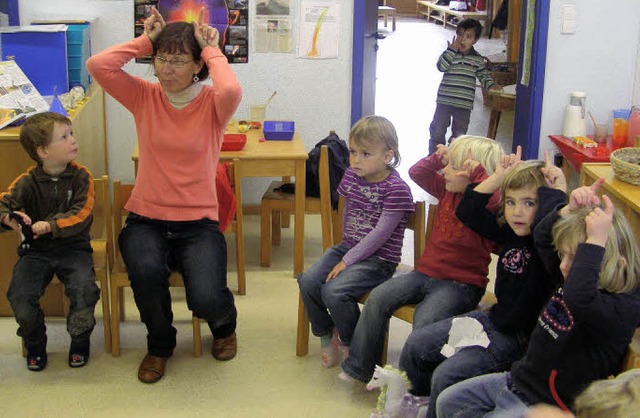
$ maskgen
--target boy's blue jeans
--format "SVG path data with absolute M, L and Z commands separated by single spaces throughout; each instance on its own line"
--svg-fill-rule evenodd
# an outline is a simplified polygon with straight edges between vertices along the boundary
M 515 392 L 510 381 L 510 374 L 507 372 L 478 376 L 458 383 L 444 390 L 435 405 L 429 405 L 436 408 L 438 417 L 471 418 L 481 416 L 495 418 L 523 418 L 528 416 L 528 404 Z
M 43 312 L 40 308 L 39 301 L 55 274 L 63 284 L 70 303 L 67 321 L 67 330 L 73 342 L 87 343 L 95 325 L 94 308 L 100 296 L 100 291 L 97 285 L 93 265 L 92 250 L 88 241 L 59 248 L 48 248 L 44 250 L 30 250 L 20 257 L 13 270 L 13 277 L 7 293 L 8 298 L 19 326 L 17 334 L 23 338 L 27 347 L 40 345 L 45 341 L 46 331 Z
M 373 288 L 391 277 L 395 270 L 396 264 L 385 261 L 375 256 L 371 256 L 359 262 L 348 267 L 332 280 L 325 282 L 326 277 L 336 264 L 340 262 L 350 247 L 341 243 L 327 250 L 319 260 L 309 269 L 297 277 L 302 298 L 310 321 L 313 334 L 317 336 L 330 335 L 335 325 L 338 330 L 340 339 L 345 345 L 349 345 L 360 314 L 357 299 Z
M 452 124 L 452 137 L 454 138 L 467 133 L 471 114 L 471 110 L 438 103 L 436 109 L 434 116 L 429 128 L 430 133 L 429 150 L 429 155 L 435 152 L 438 144 L 446 145 L 446 133 L 450 124 Z
M 417 304 L 413 320 L 413 329 L 418 329 L 430 323 L 475 309 L 483 294 L 485 289 L 478 286 L 463 284 L 454 281 L 433 278 L 417 271 L 396 276 L 377 287 L 371 292 L 364 306 L 350 345 L 349 356 L 342 364 L 342 369 L 350 376 L 366 383 L 371 379 L 376 363 L 380 365 L 385 337 L 389 326 L 389 320 L 396 309 L 408 304 Z
M 227 254 L 225 238 L 219 229 L 218 222 L 207 219 L 192 221 L 163 221 L 150 219 L 130 212 L 119 238 L 120 249 L 127 269 L 136 304 L 148 331 L 147 341 L 148 353 L 153 356 L 166 357 L 171 356 L 176 344 L 176 330 L 172 325 L 173 316 L 168 278 L 172 270 L 178 270 L 183 276 L 187 305 L 196 317 L 206 319 L 215 339 L 227 337 L 235 331 L 237 314 L 232 293 L 227 286 Z
M 526 337 L 513 333 L 502 333 L 491 321 L 487 313 L 479 311 L 473 311 L 459 316 L 473 318 L 480 322 L 490 341 L 489 347 L 473 346 L 464 347 L 448 358 L 441 354 L 441 349 L 448 341 L 453 318 L 448 318 L 415 330 L 408 337 L 401 354 L 399 368 L 405 371 L 412 384 L 412 394 L 422 396 L 430 395 L 430 406 L 427 413 L 427 418 L 436 418 L 435 404 L 440 394 L 444 389 L 460 381 L 476 376 L 508 370 L 513 362 L 521 358 L 526 350 Z

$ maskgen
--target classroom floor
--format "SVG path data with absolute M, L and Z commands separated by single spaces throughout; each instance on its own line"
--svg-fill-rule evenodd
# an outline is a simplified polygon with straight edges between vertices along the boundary
M 239 417 L 367 417 L 375 407 L 378 393 L 365 391 L 364 385 L 349 385 L 336 378 L 340 368 L 324 369 L 319 364 L 319 339 L 311 337 L 309 355 L 297 358 L 295 352 L 298 288 L 292 276 L 292 232 L 283 230 L 282 246 L 274 248 L 272 266 L 266 269 L 259 266 L 259 216 L 245 216 L 245 241 L 247 269 L 247 295 L 237 296 L 239 352 L 234 361 L 218 362 L 209 353 L 211 337 L 207 329 L 203 327 L 205 353 L 199 358 L 191 357 L 192 339 L 190 315 L 185 306 L 183 293 L 177 288 L 174 297 L 175 326 L 178 330 L 178 345 L 164 378 L 154 385 L 144 385 L 137 380 L 137 368 L 146 350 L 144 325 L 140 323 L 131 294 L 127 293 L 127 319 L 121 326 L 121 356 L 116 358 L 104 352 L 100 304 L 96 309 L 99 322 L 92 336 L 92 355 L 88 365 L 80 370 L 67 367 L 68 336 L 63 319 L 47 318 L 49 363 L 46 370 L 37 374 L 27 370 L 20 351 L 20 339 L 14 335 L 17 327 L 13 318 L 0 318 L 0 374 L 2 381 L 0 403 L 4 417 L 196 417 L 200 416 Z M 453 34 L 453 30 L 412 18 L 399 18 L 396 32 L 380 42 L 378 100 L 380 107 L 378 114 L 388 116 L 398 128 L 404 161 L 400 171 L 406 171 L 415 160 L 426 153 L 428 128 L 435 106 L 435 90 L 442 76 L 435 70 L 435 60 Z M 309 266 L 322 254 L 319 216 L 307 215 L 305 222 L 305 266 Z M 410 331 L 410 324 L 392 318 L 387 360 L 396 366 L 403 343 Z M 489 111 L 482 107 L 480 95 L 472 116 L 471 133 L 485 134 Z M 237 289 L 234 252 L 229 250 L 229 286 L 233 290 Z M 509 115 L 503 115 L 497 139 L 510 137 Z M 405 243 L 404 263 L 412 259 L 410 243 Z M 484 39 L 492 53 L 499 53 L 500 45 Z M 429 39 L 429 44 L 414 45 L 414 39 Z M 392 71 L 400 65 L 411 74 Z

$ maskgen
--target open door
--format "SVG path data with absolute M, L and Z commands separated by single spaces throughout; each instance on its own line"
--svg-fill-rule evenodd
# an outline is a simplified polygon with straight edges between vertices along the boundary
M 540 136 L 541 116 L 542 110 L 549 18 L 549 2 L 542 1 L 524 0 L 521 16 L 521 30 L 519 54 L 518 77 L 516 88 L 516 102 L 513 137 L 513 151 L 519 145 L 523 148 L 523 159 L 538 159 Z M 527 68 L 529 72 L 528 83 L 523 84 L 523 73 Z
M 353 46 L 352 75 L 351 120 L 352 125 L 363 116 L 374 114 L 375 110 L 376 59 L 378 47 L 377 40 L 381 35 L 377 33 L 378 19 L 378 3 L 370 0 L 354 0 Z

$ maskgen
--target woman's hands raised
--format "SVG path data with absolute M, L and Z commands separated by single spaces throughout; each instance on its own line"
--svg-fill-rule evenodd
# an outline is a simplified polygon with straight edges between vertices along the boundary
M 203 49 L 207 46 L 215 47 L 219 47 L 219 33 L 217 29 L 207 25 L 203 23 L 204 19 L 205 7 L 202 7 L 200 13 L 198 21 L 194 21 L 193 24 L 195 37 L 201 49 Z
M 151 11 L 151 15 L 144 21 L 144 33 L 148 36 L 152 43 L 156 40 L 161 31 L 163 30 L 166 25 L 166 23 L 163 17 L 155 7 L 152 7 Z

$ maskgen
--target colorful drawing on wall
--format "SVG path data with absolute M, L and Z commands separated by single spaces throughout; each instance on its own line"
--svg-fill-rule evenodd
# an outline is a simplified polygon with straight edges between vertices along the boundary
M 201 12 L 204 7 L 203 22 L 217 29 L 220 34 L 220 47 L 230 63 L 248 63 L 248 34 L 247 30 L 248 22 L 248 0 L 135 0 L 134 10 L 135 28 L 135 35 L 138 36 L 144 32 L 144 20 L 150 15 L 151 7 L 155 6 L 162 15 L 166 22 L 183 21 L 191 22 L 200 18 Z M 137 62 L 150 62 L 150 57 L 146 60 L 137 59 Z

